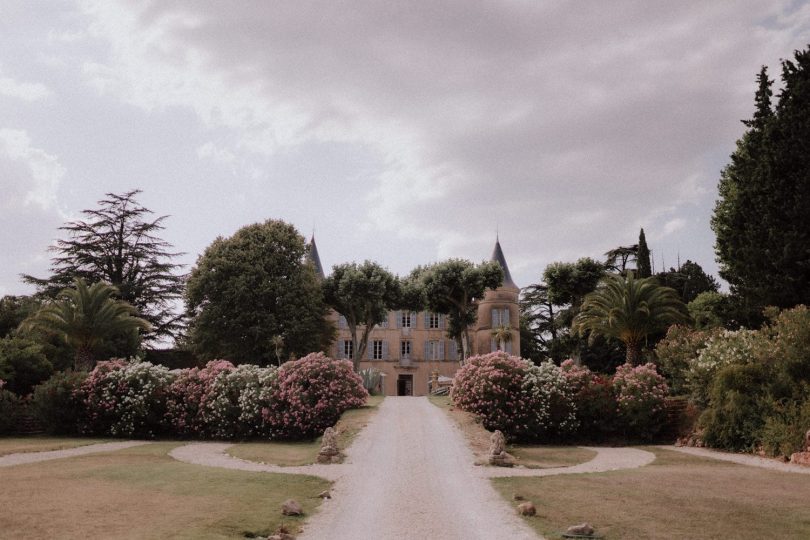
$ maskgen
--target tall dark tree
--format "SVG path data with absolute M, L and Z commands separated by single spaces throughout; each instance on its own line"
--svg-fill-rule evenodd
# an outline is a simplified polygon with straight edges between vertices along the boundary
M 705 272 L 699 264 L 690 260 L 688 260 L 678 268 L 671 268 L 667 271 L 656 274 L 656 278 L 661 285 L 669 287 L 675 290 L 680 296 L 682 301 L 687 304 L 693 300 L 700 294 L 704 292 L 717 292 L 719 289 L 719 285 L 715 278 Z
M 720 275 L 730 283 L 732 293 L 742 296 L 746 304 L 755 306 L 774 305 L 785 308 L 802 303 L 810 303 L 810 171 L 810 50 L 796 51 L 794 59 L 782 61 L 782 89 L 774 109 L 772 102 L 772 82 L 763 66 L 757 78 L 758 86 L 755 96 L 755 111 L 752 119 L 743 122 L 747 128 L 731 157 L 731 161 L 722 172 L 719 184 L 719 196 L 712 220 L 712 227 L 717 236 L 715 248 L 720 264 Z
M 187 304 L 192 317 L 190 336 L 193 348 L 205 359 L 224 358 L 237 363 L 275 364 L 279 357 L 301 356 L 311 352 L 327 350 L 336 330 L 325 318 L 328 310 L 315 268 L 306 258 L 307 250 L 304 239 L 292 225 L 275 219 L 241 228 L 230 238 L 217 238 L 198 260 L 189 277 L 187 289 Z M 280 344 L 281 353 L 276 355 Z
M 605 266 L 608 270 L 622 275 L 626 275 L 630 263 L 637 260 L 638 250 L 638 245 L 632 245 L 628 246 L 619 246 L 605 253 L 606 261 Z
M 640 231 L 637 252 L 637 275 L 641 278 L 646 278 L 652 275 L 650 256 L 650 252 L 647 243 L 643 227 Z
M 150 323 L 152 331 L 144 337 L 148 340 L 161 337 L 176 338 L 183 326 L 183 318 L 178 309 L 184 286 L 184 277 L 178 273 L 183 266 L 172 261 L 182 253 L 173 252 L 172 245 L 158 237 L 168 216 L 152 217 L 153 212 L 136 201 L 141 190 L 133 190 L 122 194 L 107 193 L 105 198 L 97 202 L 99 208 L 83 210 L 84 219 L 70 222 L 59 228 L 69 237 L 60 240 L 50 249 L 55 255 L 52 259 L 51 276 L 43 279 L 24 274 L 24 281 L 37 285 L 39 296 L 54 298 L 77 279 L 82 279 L 89 283 L 105 282 L 115 287 L 117 297 L 136 308 L 138 315 Z
M 389 310 L 397 308 L 402 298 L 402 291 L 399 279 L 377 263 L 366 261 L 362 264 L 350 263 L 334 266 L 331 274 L 325 278 L 322 284 L 326 303 L 332 307 L 344 317 L 352 337 L 354 370 L 359 372 L 359 364 L 366 351 L 369 336 L 375 325 L 383 323 Z

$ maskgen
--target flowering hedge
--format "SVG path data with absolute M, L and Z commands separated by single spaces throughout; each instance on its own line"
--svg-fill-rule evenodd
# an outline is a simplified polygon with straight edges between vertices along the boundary
M 612 379 L 608 376 L 594 373 L 588 367 L 576 365 L 573 360 L 569 359 L 563 362 L 560 367 L 563 374 L 567 379 L 573 395 L 573 400 L 576 406 L 576 415 L 581 433 L 585 439 L 596 439 L 614 430 L 617 424 L 617 414 L 616 399 L 613 392 Z
M 286 364 L 280 369 L 246 365 L 234 366 L 229 362 L 220 360 L 209 362 L 205 367 L 173 371 L 147 362 L 116 360 L 100 362 L 90 374 L 57 374 L 36 389 L 34 403 L 40 418 L 50 432 L 71 431 L 71 426 L 79 426 L 81 433 L 130 437 L 152 437 L 161 434 L 189 437 L 209 437 L 227 439 L 242 437 L 296 438 L 315 436 L 336 422 L 345 409 L 363 406 L 368 395 L 362 385 L 362 379 L 354 373 L 350 362 L 333 360 L 319 353 Z
M 665 400 L 668 390 L 665 380 L 656 370 L 652 362 L 644 365 L 634 367 L 627 364 L 618 367 L 613 379 L 613 387 L 615 391 L 618 416 L 619 421 L 627 434 L 636 437 L 651 439 L 656 435 L 662 426 L 665 415 Z

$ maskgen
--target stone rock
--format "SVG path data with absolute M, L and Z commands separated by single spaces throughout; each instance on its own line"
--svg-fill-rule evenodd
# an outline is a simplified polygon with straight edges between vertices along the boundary
M 581 523 L 583 524 L 575 525 L 570 527 L 566 530 L 566 534 L 570 535 L 585 536 L 592 536 L 594 533 L 594 529 L 590 524 L 586 523 Z
M 337 431 L 332 427 L 327 427 L 324 433 L 320 450 L 317 457 L 317 462 L 323 464 L 336 463 L 340 461 L 341 457 L 337 444 Z
M 790 457 L 790 463 L 807 466 L 810 466 L 810 451 L 805 452 L 801 452 L 793 453 Z
M 331 495 L 329 491 L 327 489 L 319 494 L 318 493 L 318 498 L 325 499 L 331 499 Z
M 522 501 L 526 499 L 521 495 L 516 493 L 514 494 L 513 495 L 513 500 L 518 501 Z
M 496 430 L 490 437 L 490 444 L 488 462 L 491 465 L 505 467 L 510 467 L 514 466 L 514 457 L 505 451 L 505 438 L 503 434 L 500 430 Z
M 805 435 L 805 436 L 804 446 L 805 452 L 810 452 L 810 430 L 808 430 Z
M 529 501 L 519 504 L 517 507 L 518 514 L 524 516 L 536 516 L 536 509 L 533 503 Z
M 287 499 L 282 505 L 282 514 L 289 516 L 299 516 L 304 514 L 303 510 L 300 504 L 296 501 L 292 499 Z

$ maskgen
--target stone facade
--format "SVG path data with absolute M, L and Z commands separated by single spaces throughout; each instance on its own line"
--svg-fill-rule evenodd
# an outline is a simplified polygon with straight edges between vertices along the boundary
M 427 395 L 433 374 L 452 378 L 460 366 L 461 352 L 454 341 L 446 336 L 446 319 L 444 315 L 422 312 L 390 311 L 384 324 L 378 326 L 371 332 L 366 353 L 360 364 L 361 369 L 374 368 L 383 374 L 382 386 L 385 395 Z M 519 326 L 518 288 L 513 282 L 499 243 L 497 240 L 491 260 L 499 262 L 504 270 L 505 277 L 503 286 L 495 290 L 488 290 L 478 306 L 478 319 L 476 325 L 470 328 L 472 346 L 471 355 L 490 353 L 502 346 L 506 351 L 516 355 L 520 355 Z M 351 358 L 353 354 L 350 333 L 342 317 L 333 312 L 330 317 L 338 329 L 338 336 L 329 353 L 333 358 Z M 496 343 L 492 336 L 492 329 L 500 326 L 511 327 L 512 340 L 502 344 Z M 310 256 L 317 257 L 317 249 L 312 239 Z M 316 268 L 321 268 L 320 261 L 315 259 Z

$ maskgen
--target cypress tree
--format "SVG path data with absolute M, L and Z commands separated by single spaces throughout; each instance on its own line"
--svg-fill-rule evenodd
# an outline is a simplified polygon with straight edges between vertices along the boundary
M 650 277 L 652 274 L 650 258 L 650 253 L 646 241 L 644 230 L 643 227 L 640 231 L 639 237 L 637 257 L 637 267 L 638 277 L 643 278 Z

